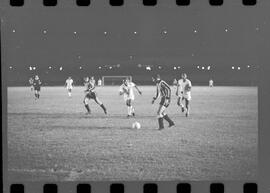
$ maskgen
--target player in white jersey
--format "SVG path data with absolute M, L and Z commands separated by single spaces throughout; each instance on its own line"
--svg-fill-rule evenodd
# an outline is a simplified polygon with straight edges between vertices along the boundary
M 73 79 L 70 77 L 69 76 L 65 83 L 65 87 L 67 88 L 68 92 L 68 96 L 71 97 L 71 94 L 73 86 Z
M 96 85 L 96 79 L 95 81 L 94 77 L 93 75 L 90 79 L 90 80 L 92 83 L 92 84 Z
M 209 81 L 209 87 L 213 87 L 214 86 L 214 82 L 211 78 Z
M 184 72 L 181 76 L 183 78 L 178 81 L 178 82 L 176 94 L 178 97 L 178 102 L 177 100 L 178 107 L 179 105 L 184 113 L 186 109 L 186 113 L 185 113 L 186 117 L 189 116 L 189 112 L 190 108 L 189 106 L 191 98 L 191 89 L 192 85 L 190 80 L 186 78 L 188 77 L 187 76 Z M 184 107 L 183 101 L 185 101 L 185 105 Z
M 100 79 L 98 79 L 98 86 L 102 86 L 102 80 Z
M 173 84 L 173 87 L 177 87 L 178 82 L 177 79 L 174 79 L 173 82 L 172 86 Z
M 135 116 L 135 110 L 131 103 L 135 98 L 135 97 L 134 93 L 133 88 L 137 88 L 136 89 L 141 96 L 142 93 L 138 88 L 135 83 L 134 83 L 129 79 L 128 78 L 124 80 L 122 85 L 120 86 L 119 93 L 121 95 L 123 95 L 125 103 L 126 103 L 128 111 L 128 113 L 127 117 L 134 116 Z
M 34 89 L 33 82 L 34 84 L 34 79 L 31 77 L 30 76 L 29 82 L 31 91 L 35 90 Z

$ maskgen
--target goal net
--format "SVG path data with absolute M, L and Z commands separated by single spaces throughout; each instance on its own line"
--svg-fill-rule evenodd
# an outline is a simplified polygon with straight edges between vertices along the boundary
M 111 85 L 115 85 L 120 86 L 122 83 L 124 79 L 129 78 L 130 78 L 131 82 L 132 80 L 132 76 L 102 76 L 102 80 L 103 86 L 106 85 L 104 86 Z

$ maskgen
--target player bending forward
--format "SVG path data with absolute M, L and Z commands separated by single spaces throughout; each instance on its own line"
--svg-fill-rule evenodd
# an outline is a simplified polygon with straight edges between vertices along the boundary
M 73 86 L 73 79 L 70 77 L 69 76 L 65 83 L 65 87 L 66 87 L 68 92 L 68 96 L 71 97 L 71 94 Z
M 123 95 L 125 103 L 126 103 L 128 111 L 128 113 L 127 117 L 134 116 L 135 116 L 135 110 L 131 103 L 133 102 L 135 98 L 133 88 L 137 88 L 136 89 L 141 96 L 142 93 L 138 88 L 135 83 L 134 83 L 129 79 L 128 78 L 124 80 L 123 83 L 120 87 L 119 94 L 122 95 Z
M 164 125 L 163 120 L 164 119 L 169 123 L 169 127 L 171 127 L 175 125 L 174 123 L 165 112 L 169 105 L 171 100 L 171 91 L 170 87 L 165 81 L 161 80 L 160 76 L 158 75 L 157 74 L 157 78 L 154 80 L 156 84 L 156 95 L 157 96 L 153 97 L 152 104 L 154 104 L 155 100 L 160 96 L 161 96 L 161 100 L 159 104 L 159 107 L 157 113 L 158 118 L 159 130 L 160 130 L 164 129 Z
M 181 107 L 183 113 L 186 109 L 186 113 L 185 114 L 187 118 L 189 115 L 190 108 L 189 106 L 191 98 L 191 89 L 192 85 L 190 80 L 186 78 L 188 77 L 187 76 L 184 72 L 181 76 L 183 78 L 178 81 L 178 82 L 176 94 L 178 97 L 177 105 Z M 184 108 L 183 101 L 185 102 L 185 106 Z
M 93 99 L 103 110 L 106 115 L 107 113 L 107 111 L 105 107 L 101 101 L 99 100 L 95 91 L 95 84 L 92 78 L 90 81 L 88 77 L 86 77 L 85 80 L 85 84 L 86 88 L 85 92 L 86 94 L 83 101 L 84 104 L 86 109 L 87 109 L 87 114 L 90 114 L 91 113 L 90 108 L 88 102 L 89 104 L 90 99 Z
M 41 86 L 41 82 L 37 74 L 34 79 L 33 84 L 35 96 L 35 100 L 39 99 L 40 95 Z

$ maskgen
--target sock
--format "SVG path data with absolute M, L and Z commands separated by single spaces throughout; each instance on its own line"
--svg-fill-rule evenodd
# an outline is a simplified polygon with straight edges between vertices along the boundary
M 159 119 L 158 117 L 159 129 L 163 129 L 164 127 L 163 121 L 163 117 L 160 117 Z
M 132 107 L 134 106 L 131 106 L 131 113 L 133 114 L 135 111 L 136 110 Z
M 68 95 L 71 96 L 71 94 L 72 93 L 68 92 Z
M 38 99 L 40 95 L 41 94 L 37 94 Z
M 128 111 L 128 115 L 131 115 L 131 110 L 130 106 L 127 107 Z
M 168 122 L 170 126 L 175 124 L 174 123 L 171 119 L 170 119 L 168 115 L 166 113 L 166 116 L 165 114 L 163 118 Z
M 86 111 L 90 113 L 90 109 L 88 104 L 85 104 L 85 108 L 88 110 Z
M 103 110 L 105 114 L 107 114 L 105 106 L 102 104 L 100 105 Z
M 186 105 L 186 113 L 189 114 L 189 105 Z
M 181 106 L 180 99 L 180 98 L 179 96 L 177 103 L 178 106 Z

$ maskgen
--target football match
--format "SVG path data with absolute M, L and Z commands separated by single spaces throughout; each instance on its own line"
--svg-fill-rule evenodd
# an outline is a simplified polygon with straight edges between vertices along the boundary
M 259 59 L 256 55 L 257 46 L 265 41 L 257 35 L 263 32 L 263 20 L 257 21 L 245 11 L 238 17 L 239 9 L 235 8 L 228 14 L 225 9 L 218 10 L 205 7 L 192 7 L 188 12 L 183 9 L 162 5 L 156 9 L 142 9 L 135 11 L 138 7 L 132 5 L 126 9 L 114 9 L 102 5 L 95 9 L 83 9 L 79 12 L 68 7 L 51 9 L 44 11 L 42 7 L 34 10 L 26 7 L 15 11 L 11 10 L 1 19 L 2 27 L 2 44 L 6 48 L 3 54 L 3 88 L 8 98 L 3 102 L 7 110 L 7 126 L 4 130 L 7 134 L 7 174 L 10 181 L 130 181 L 213 180 L 253 180 L 257 178 L 258 146 L 258 74 L 260 67 Z
M 152 98 L 155 94 L 155 86 L 138 86 L 143 95 L 137 93 L 132 104 L 136 115 L 128 117 L 128 107 L 119 92 L 119 88 L 113 85 L 95 88 L 99 98 L 107 108 L 107 115 L 94 100 L 88 102 L 92 113 L 87 113 L 83 103 L 84 87 L 74 87 L 70 97 L 64 87 L 42 87 L 40 99 L 34 99 L 34 94 L 29 87 L 8 87 L 8 170 L 10 179 L 23 180 L 95 180 L 156 180 L 243 179 L 254 179 L 256 175 L 258 132 L 257 119 L 257 87 L 220 87 L 196 86 L 192 87 L 192 96 L 189 115 L 187 117 L 178 104 L 178 99 L 173 89 L 171 103 L 166 111 L 175 125 L 171 127 L 164 120 L 164 129 L 160 130 L 157 119 L 157 111 L 160 104 L 151 104 Z M 139 123 L 139 128 L 135 123 Z

